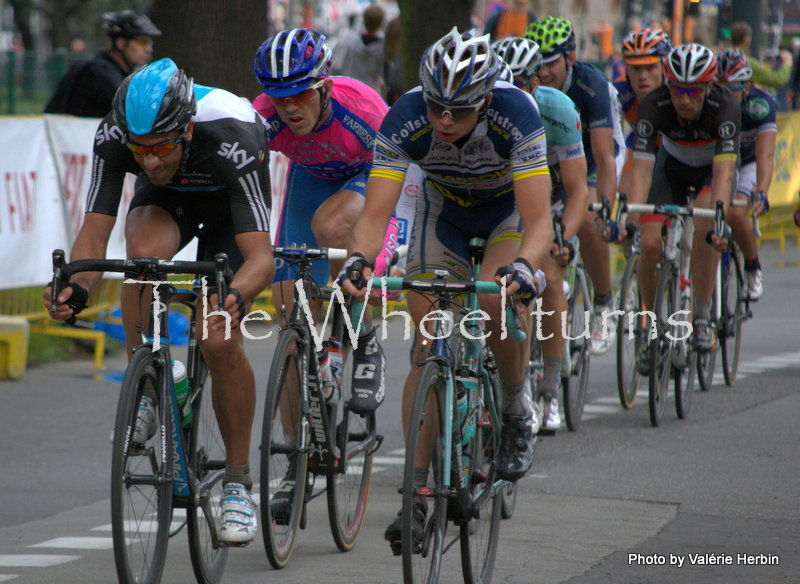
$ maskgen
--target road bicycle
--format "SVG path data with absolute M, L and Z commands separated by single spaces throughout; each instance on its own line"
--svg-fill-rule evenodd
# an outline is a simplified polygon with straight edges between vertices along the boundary
M 590 330 L 589 319 L 592 313 L 592 286 L 584 265 L 581 260 L 578 237 L 573 237 L 572 244 L 575 252 L 566 269 L 563 284 L 567 300 L 567 322 L 561 329 L 566 332 L 561 372 L 562 402 L 567 426 L 570 431 L 576 431 L 580 424 L 587 397 L 590 365 Z M 544 365 L 541 342 L 535 335 L 531 340 L 531 351 L 529 363 L 531 382 L 534 395 L 543 377 Z M 562 214 L 556 212 L 553 216 L 554 240 L 561 250 L 564 246 Z
M 423 345 L 424 360 L 413 403 L 407 439 L 402 493 L 401 538 L 399 545 L 393 542 L 393 553 L 402 556 L 404 583 L 437 583 L 445 552 L 459 541 L 464 582 L 471 583 L 490 582 L 497 551 L 502 493 L 511 483 L 496 477 L 500 440 L 500 420 L 496 400 L 500 392 L 499 381 L 491 352 L 483 349 L 477 294 L 494 294 L 502 292 L 496 282 L 477 282 L 485 241 L 474 237 L 469 243 L 474 266 L 472 280 L 465 282 L 448 280 L 446 271 L 437 270 L 433 279 L 374 278 L 374 287 L 385 285 L 388 290 L 410 290 L 429 295 L 436 318 L 431 321 L 433 328 Z M 505 313 L 512 339 L 524 341 L 512 300 L 506 304 Z M 415 502 L 424 501 L 427 510 L 422 537 L 414 538 L 413 521 Z M 432 471 L 433 486 L 417 486 L 414 470 L 420 462 Z M 453 522 L 459 531 L 453 538 L 447 538 L 448 522 Z
M 82 260 L 66 263 L 63 250 L 55 250 L 53 254 L 53 300 L 76 273 L 90 271 L 121 273 L 153 283 L 154 300 L 145 323 L 138 326 L 143 343 L 134 348 L 122 382 L 114 426 L 111 473 L 111 505 L 112 535 L 117 576 L 121 584 L 156 584 L 161 581 L 169 539 L 187 525 L 192 566 L 198 583 L 213 584 L 220 581 L 227 561 L 228 544 L 219 541 L 217 533 L 222 511 L 221 502 L 225 469 L 225 449 L 209 394 L 205 391 L 208 369 L 196 339 L 196 299 L 207 291 L 205 277 L 213 278 L 213 291 L 225 299 L 231 275 L 226 254 L 217 254 L 214 262 L 166 261 L 150 257 L 125 260 Z M 176 397 L 169 337 L 169 306 L 171 302 L 187 307 L 190 314 L 188 357 L 186 367 L 189 387 L 186 401 L 182 407 Z M 133 440 L 140 403 L 145 392 L 155 396 L 156 432 L 141 445 Z M 164 284 L 169 274 L 195 274 L 191 289 L 176 289 L 173 283 Z M 186 509 L 186 521 L 176 522 L 174 510 Z M 127 279 L 124 285 L 138 285 L 142 291 L 146 287 L 138 280 Z
M 299 529 L 306 528 L 306 507 L 309 501 L 325 492 L 327 496 L 329 522 L 336 546 L 343 552 L 351 550 L 356 544 L 364 522 L 371 479 L 373 457 L 384 437 L 377 433 L 375 412 L 362 416 L 350 410 L 352 367 L 352 343 L 355 338 L 348 311 L 361 315 L 361 305 L 329 287 L 316 285 L 311 274 L 312 262 L 319 260 L 347 258 L 347 250 L 330 248 L 273 247 L 274 257 L 296 268 L 297 277 L 291 314 L 287 318 L 285 305 L 281 312 L 282 322 L 270 370 L 262 429 L 260 483 L 262 533 L 269 562 L 276 569 L 285 567 L 291 559 Z M 327 400 L 324 393 L 312 314 L 304 309 L 316 301 L 331 301 L 332 321 L 325 345 L 337 385 Z M 270 504 L 286 479 L 295 481 L 290 511 L 275 508 Z M 315 493 L 314 484 L 317 477 L 324 477 L 327 486 Z M 338 310 L 332 298 L 339 299 Z

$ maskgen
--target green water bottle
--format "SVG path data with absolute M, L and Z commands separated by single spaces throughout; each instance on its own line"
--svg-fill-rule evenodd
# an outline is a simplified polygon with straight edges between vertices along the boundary
M 175 392 L 182 418 L 182 427 L 186 428 L 191 423 L 193 415 L 192 406 L 191 402 L 187 402 L 189 395 L 189 384 L 186 369 L 183 363 L 178 360 L 172 360 L 172 370 L 175 388 Z

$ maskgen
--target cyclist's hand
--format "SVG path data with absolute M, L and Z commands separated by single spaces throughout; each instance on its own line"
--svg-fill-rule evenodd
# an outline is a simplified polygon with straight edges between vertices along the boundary
M 237 288 L 229 288 L 224 307 L 220 308 L 217 294 L 214 292 L 209 295 L 209 307 L 214 311 L 218 311 L 222 310 L 230 315 L 230 328 L 233 330 L 237 329 L 246 315 L 247 302 Z M 214 315 L 209 318 L 209 325 L 212 330 L 222 333 L 225 333 L 227 325 L 227 319 L 221 315 Z
M 558 244 L 554 242 L 551 248 L 551 255 L 560 267 L 566 267 L 573 258 L 575 253 L 574 247 L 570 241 L 565 241 L 564 246 L 560 251 L 558 248 Z
M 363 299 L 366 293 L 362 290 L 366 285 L 368 279 L 372 277 L 373 270 L 373 266 L 360 252 L 354 252 L 346 261 L 342 269 L 337 277 L 336 281 L 344 290 L 357 299 Z
M 43 299 L 50 318 L 57 321 L 65 321 L 78 314 L 87 306 L 89 292 L 81 286 L 75 283 L 68 283 L 60 292 L 55 312 L 50 312 L 52 296 L 52 285 L 48 285 L 43 292 Z
M 722 238 L 718 237 L 716 233 L 712 230 L 706 233 L 706 242 L 714 248 L 717 252 L 724 253 L 728 248 L 728 244 L 731 239 L 731 234 L 730 230 L 727 226 Z
M 752 202 L 752 212 L 754 217 L 758 217 L 764 214 L 768 211 L 770 207 L 768 197 L 766 192 L 762 191 L 758 191 L 753 195 Z
M 546 287 L 544 273 L 537 269 L 535 275 L 532 267 L 526 259 L 519 257 L 511 264 L 499 267 L 495 275 L 495 280 L 502 286 L 501 277 L 507 276 L 506 283 L 507 281 L 506 295 L 509 296 L 516 293 L 523 304 L 527 305 Z

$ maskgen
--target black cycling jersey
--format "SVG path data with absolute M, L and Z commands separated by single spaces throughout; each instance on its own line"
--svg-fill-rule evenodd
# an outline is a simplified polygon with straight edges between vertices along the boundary
M 266 126 L 247 101 L 223 90 L 195 85 L 198 107 L 191 141 L 187 146 L 182 167 L 167 185 L 158 188 L 159 196 L 169 197 L 172 192 L 186 204 L 188 195 L 195 192 L 199 208 L 206 206 L 211 197 L 216 201 L 228 201 L 232 223 L 227 227 L 235 234 L 254 231 L 268 232 L 271 200 Z M 136 193 L 153 189 L 147 177 L 124 142 L 125 134 L 114 122 L 110 113 L 101 121 L 95 136 L 91 182 L 85 211 L 117 216 L 126 171 L 137 175 Z
M 654 160 L 658 149 L 657 136 L 662 135 L 662 146 L 667 154 L 690 167 L 710 166 L 714 160 L 735 160 L 739 151 L 741 120 L 741 106 L 732 93 L 726 88 L 713 83 L 697 120 L 684 120 L 679 117 L 672 102 L 668 85 L 659 87 L 644 98 L 639 105 L 633 158 Z

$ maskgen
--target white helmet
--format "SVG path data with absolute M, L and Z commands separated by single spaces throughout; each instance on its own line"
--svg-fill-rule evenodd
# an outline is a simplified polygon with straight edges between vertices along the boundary
M 475 36 L 469 32 L 462 35 L 455 26 L 449 33 L 426 49 L 421 61 L 419 73 L 424 96 L 446 105 L 460 106 L 477 103 L 488 95 L 501 73 L 500 60 L 491 48 L 489 35 Z
M 507 37 L 493 42 L 492 47 L 499 57 L 510 66 L 512 72 L 515 77 L 523 77 L 529 79 L 536 75 L 542 67 L 543 62 L 543 58 L 539 49 L 539 45 L 534 41 L 518 37 Z
M 680 83 L 692 84 L 697 83 L 705 83 L 713 81 L 717 71 L 717 63 L 711 50 L 704 46 L 696 43 L 680 45 L 671 50 L 665 59 L 664 73 L 668 80 Z

